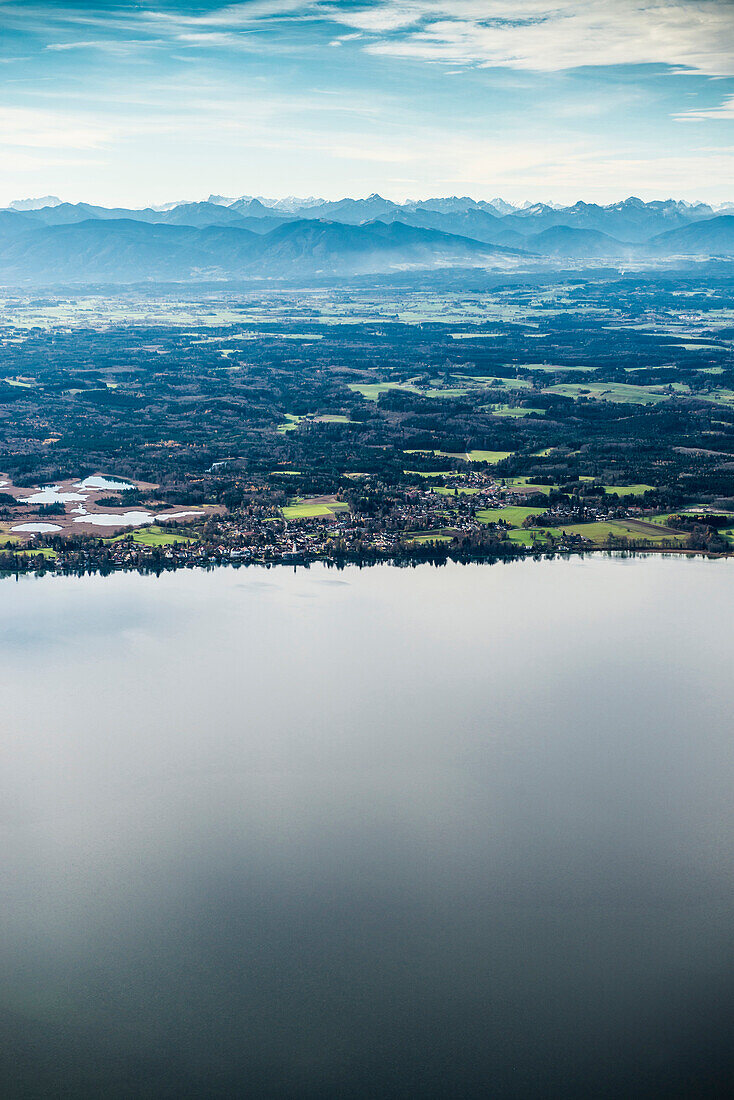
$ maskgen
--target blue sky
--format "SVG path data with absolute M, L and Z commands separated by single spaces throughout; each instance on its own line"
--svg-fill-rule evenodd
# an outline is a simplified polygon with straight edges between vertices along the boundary
M 71 200 L 134 205 L 219 194 L 359 196 L 375 191 L 396 199 L 461 193 L 486 198 L 610 201 L 629 195 L 734 200 L 734 3 L 730 0 L 282 0 L 246 0 L 228 5 L 161 0 L 97 3 L 0 0 L 0 202 L 50 192 Z

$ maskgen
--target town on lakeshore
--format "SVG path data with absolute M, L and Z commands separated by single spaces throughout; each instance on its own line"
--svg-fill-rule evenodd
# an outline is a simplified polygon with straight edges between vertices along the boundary
M 594 549 L 729 554 L 734 518 L 695 508 L 675 515 L 644 507 L 645 486 L 603 487 L 589 480 L 564 493 L 523 478 L 501 478 L 484 471 L 488 463 L 466 455 L 465 462 L 478 465 L 464 475 L 442 476 L 439 483 L 390 490 L 385 484 L 338 494 L 290 498 L 287 504 L 274 503 L 260 485 L 241 483 L 243 503 L 232 511 L 217 505 L 167 511 L 155 487 L 118 483 L 100 476 L 75 484 L 47 487 L 22 498 L 7 481 L 3 493 L 17 502 L 13 524 L 0 549 L 0 572 L 59 571 L 157 570 L 218 563 L 259 564 L 326 562 L 503 561 L 531 554 L 577 553 Z M 123 502 L 133 496 L 145 504 L 131 508 Z M 380 512 L 372 512 L 369 502 L 380 500 Z M 108 485 L 115 485 L 120 496 L 110 498 Z M 68 502 L 75 501 L 71 515 L 65 514 Z
M 712 261 L 677 272 L 578 269 L 542 276 L 454 270 L 386 277 L 352 285 L 316 280 L 309 287 L 215 286 L 13 293 L 0 303 L 0 572 L 157 569 L 223 562 L 252 563 L 492 560 L 605 550 L 725 555 L 734 550 L 734 320 L 729 273 Z

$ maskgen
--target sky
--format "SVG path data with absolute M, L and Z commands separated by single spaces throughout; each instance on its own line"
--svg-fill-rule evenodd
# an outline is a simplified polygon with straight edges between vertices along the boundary
M 0 0 L 0 203 L 51 193 L 69 201 L 136 206 L 221 195 L 360 197 L 376 192 L 397 201 L 455 194 L 487 199 L 613 202 L 632 194 L 647 199 L 672 197 L 713 202 L 734 200 L 734 0 L 245 0 L 225 5 L 215 0 L 108 0 L 102 3 L 61 0 Z

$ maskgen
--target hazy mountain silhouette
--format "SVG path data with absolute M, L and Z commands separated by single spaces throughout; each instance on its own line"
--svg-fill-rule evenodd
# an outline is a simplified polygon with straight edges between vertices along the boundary
M 604 233 L 590 229 L 581 229 L 560 225 L 552 227 L 523 239 L 525 247 L 544 256 L 584 259 L 596 259 L 608 257 L 634 256 L 637 246 L 617 240 Z
M 620 241 L 640 243 L 666 230 L 679 228 L 698 218 L 711 217 L 713 212 L 709 206 L 687 207 L 673 201 L 644 203 L 640 199 L 631 198 L 609 207 L 579 202 L 570 207 L 557 209 L 541 204 L 505 216 L 502 220 L 506 228 L 528 235 L 558 226 L 602 232 Z
M 577 263 L 624 258 L 652 261 L 667 256 L 734 256 L 734 214 L 715 215 L 709 206 L 669 201 L 645 203 L 635 197 L 607 206 L 580 202 L 563 209 L 540 203 L 506 212 L 491 204 L 457 197 L 396 204 L 375 194 L 365 199 L 345 199 L 328 204 L 320 200 L 283 200 L 280 204 L 249 197 L 232 201 L 189 202 L 137 210 L 50 201 L 29 200 L 24 210 L 0 210 L 0 279 L 74 282 L 262 278 L 383 273 L 408 268 L 534 264 L 566 260 Z M 314 203 L 293 213 L 301 201 Z
M 244 228 L 224 226 L 192 227 L 118 219 L 92 219 L 67 225 L 38 227 L 18 233 L 15 228 L 0 240 L 0 278 L 79 282 L 201 279 L 205 278 L 278 277 L 306 274 L 344 274 L 384 272 L 400 268 L 480 264 L 513 258 L 516 253 L 469 239 L 415 227 L 374 222 L 360 227 L 331 222 L 301 220 L 281 225 L 261 235 Z
M 0 213 L 0 240 L 4 237 L 26 232 L 34 227 L 34 222 L 24 214 L 11 210 L 2 210 Z
M 658 254 L 669 255 L 717 255 L 734 256 L 734 215 L 722 215 L 687 225 L 681 228 L 660 234 L 648 242 L 648 249 Z
M 301 209 L 297 215 L 301 218 L 313 218 L 350 224 L 361 224 L 384 216 L 399 208 L 396 204 L 378 195 L 374 194 L 365 199 L 358 199 L 346 198 L 340 201 L 321 204 Z

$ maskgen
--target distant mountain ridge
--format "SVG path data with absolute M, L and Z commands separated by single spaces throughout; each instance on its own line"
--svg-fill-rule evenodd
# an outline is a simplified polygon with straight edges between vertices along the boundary
M 82 203 L 70 204 L 50 196 L 43 199 L 16 200 L 7 209 L 33 214 L 50 224 L 93 217 L 101 218 L 124 217 L 131 220 L 169 222 L 179 224 L 234 224 L 233 214 L 243 217 L 298 218 L 337 221 L 349 224 L 361 224 L 378 219 L 387 220 L 401 219 L 407 222 L 431 215 L 437 218 L 459 218 L 482 213 L 504 220 L 504 230 L 529 235 L 557 225 L 593 229 L 627 240 L 645 240 L 662 231 L 680 227 L 691 222 L 734 211 L 734 203 L 723 204 L 717 210 L 705 203 L 692 203 L 671 199 L 646 202 L 634 196 L 608 206 L 580 201 L 570 206 L 542 203 L 510 204 L 499 198 L 488 201 L 456 196 L 394 202 L 375 193 L 363 199 L 348 198 L 332 201 L 312 197 L 276 199 L 251 196 L 233 198 L 211 194 L 207 201 L 170 203 L 141 209 L 109 208 Z
M 312 199 L 265 200 L 250 196 L 230 200 L 217 195 L 204 202 L 184 202 L 135 210 L 49 200 L 20 200 L 0 213 L 0 281 L 70 282 L 260 278 L 282 278 L 380 273 L 409 268 L 460 266 L 502 267 L 567 261 L 575 264 L 626 261 L 648 264 L 675 257 L 734 257 L 734 214 L 716 212 L 709 206 L 672 200 L 648 202 L 633 197 L 607 206 L 582 202 L 563 208 L 540 203 L 513 208 L 497 199 L 491 203 L 458 196 L 397 203 L 374 194 L 364 199 L 347 198 L 334 202 Z
M 366 274 L 409 267 L 468 266 L 507 261 L 519 255 L 510 250 L 431 230 L 377 221 L 360 226 L 311 219 L 284 222 L 263 235 L 239 227 L 212 225 L 201 228 L 116 218 L 87 220 L 6 233 L 0 221 L 0 278 L 54 282 L 135 282 L 149 280 L 186 280 Z
M 665 255 L 698 255 L 705 254 L 734 255 L 734 215 L 727 214 L 693 223 L 658 235 L 648 242 L 648 247 L 652 252 Z

